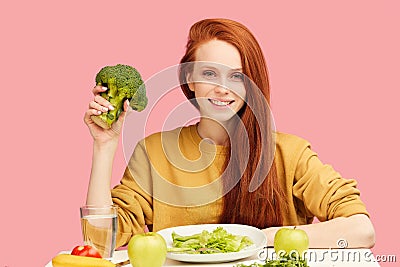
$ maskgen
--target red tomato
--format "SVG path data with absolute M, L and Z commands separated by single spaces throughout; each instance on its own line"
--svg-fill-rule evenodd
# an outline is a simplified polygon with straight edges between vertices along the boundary
M 102 258 L 102 257 L 98 251 L 93 247 L 89 245 L 84 245 L 86 246 L 77 246 L 72 250 L 71 255 L 85 256 L 89 257 Z

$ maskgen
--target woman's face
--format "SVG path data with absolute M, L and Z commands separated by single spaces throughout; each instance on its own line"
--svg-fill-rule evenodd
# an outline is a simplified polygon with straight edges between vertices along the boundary
M 233 117 L 243 106 L 245 102 L 246 92 L 243 81 L 244 75 L 242 72 L 241 58 L 239 52 L 236 47 L 224 41 L 216 40 L 211 40 L 199 46 L 195 53 L 195 61 L 193 64 L 193 71 L 188 77 L 189 87 L 195 94 L 196 100 L 199 105 L 202 116 L 211 118 L 221 122 L 227 121 Z

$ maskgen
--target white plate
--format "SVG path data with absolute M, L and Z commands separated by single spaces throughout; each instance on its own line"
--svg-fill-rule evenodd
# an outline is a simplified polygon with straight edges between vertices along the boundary
M 200 233 L 204 230 L 211 232 L 215 229 L 220 226 L 224 228 L 229 233 L 236 235 L 248 236 L 252 240 L 254 244 L 237 252 L 206 254 L 173 253 L 167 253 L 167 257 L 170 259 L 186 262 L 228 262 L 246 258 L 254 255 L 262 250 L 267 243 L 266 235 L 259 229 L 248 225 L 232 224 L 200 224 L 198 225 L 191 225 L 174 227 L 161 230 L 157 232 L 163 236 L 166 241 L 168 247 L 172 247 L 172 232 L 176 232 L 177 234 L 185 236 Z

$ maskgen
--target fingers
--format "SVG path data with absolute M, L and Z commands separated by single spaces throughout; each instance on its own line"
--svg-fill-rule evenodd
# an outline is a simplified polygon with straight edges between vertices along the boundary
M 103 86 L 98 85 L 96 86 L 92 89 L 92 93 L 95 95 L 97 95 L 103 92 L 107 91 L 108 88 Z
M 94 99 L 93 101 L 89 103 L 89 108 L 92 108 L 102 112 L 106 112 L 109 110 L 113 110 L 114 108 L 110 103 L 109 101 L 108 101 L 100 95 L 102 93 L 108 90 L 108 88 L 103 86 L 97 85 L 92 90 L 93 95 L 94 93 Z
M 114 108 L 110 103 L 110 102 L 106 100 L 106 99 L 99 95 L 95 95 L 94 100 L 89 103 L 89 107 L 92 108 L 96 109 L 103 112 L 107 112 L 109 110 L 114 110 Z
M 96 115 L 100 115 L 109 111 L 110 110 L 114 110 L 114 108 L 109 102 L 99 95 L 96 95 L 94 99 L 89 104 L 89 108 L 86 112 L 84 118 L 84 119 L 86 123 L 90 122 L 90 116 Z
M 107 112 L 108 110 L 108 108 L 104 106 L 101 105 L 94 100 L 89 103 L 89 110 L 90 110 L 94 113 L 96 113 L 96 115 L 100 115 L 103 112 Z
M 84 120 L 86 124 L 88 124 L 92 123 L 91 116 L 96 115 L 101 115 L 101 114 L 109 111 L 110 110 L 114 110 L 114 107 L 110 104 L 111 103 L 104 98 L 99 94 L 107 90 L 107 88 L 105 87 L 99 86 L 95 86 L 92 91 L 94 95 L 94 99 L 89 103 L 89 107 L 87 111 L 85 113 Z
M 102 97 L 101 94 L 109 89 L 108 88 L 98 85 L 91 90 L 94 95 L 94 99 L 89 103 L 89 109 L 85 112 L 84 121 L 88 125 L 93 123 L 91 116 L 96 115 L 100 115 L 109 111 L 109 110 L 113 110 L 116 108 L 111 105 L 109 101 Z M 129 105 L 129 100 L 124 101 L 123 110 L 120 115 L 117 121 L 113 125 L 114 130 L 118 130 L 122 125 L 125 118 L 133 109 Z
M 125 100 L 124 102 L 123 109 L 124 107 L 124 112 L 125 110 L 128 114 L 132 111 L 133 111 L 132 107 L 130 105 L 129 100 Z
M 124 121 L 125 117 L 129 115 L 133 110 L 131 106 L 130 108 L 129 101 L 127 100 L 125 100 L 123 106 L 123 112 L 121 112 L 120 116 L 121 118 L 122 116 L 121 121 Z
M 92 124 L 93 122 L 91 118 L 91 116 L 95 115 L 99 115 L 102 113 L 100 111 L 100 114 L 99 114 L 97 110 L 93 109 L 88 109 L 85 113 L 84 117 L 84 121 L 86 125 Z

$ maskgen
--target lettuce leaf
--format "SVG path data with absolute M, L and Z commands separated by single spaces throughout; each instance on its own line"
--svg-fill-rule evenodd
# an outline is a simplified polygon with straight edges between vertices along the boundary
M 246 236 L 234 235 L 227 232 L 224 228 L 220 226 L 211 232 L 204 230 L 200 233 L 188 236 L 184 236 L 180 235 L 173 231 L 172 235 L 173 247 L 168 251 L 173 252 L 197 253 L 199 254 L 220 253 L 237 252 L 253 244 L 253 242 L 250 238 Z

